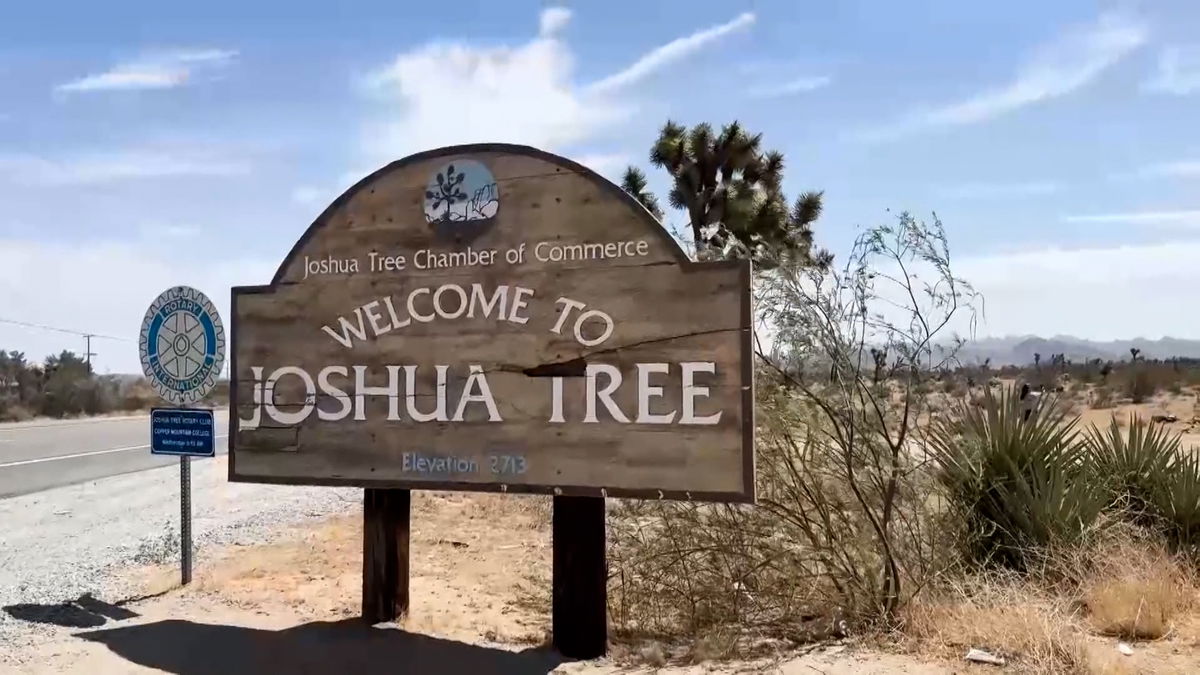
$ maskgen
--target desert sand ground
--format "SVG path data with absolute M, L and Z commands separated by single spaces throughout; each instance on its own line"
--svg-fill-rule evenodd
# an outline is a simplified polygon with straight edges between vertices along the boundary
M 116 607 L 102 602 L 86 605 L 85 627 L 52 627 L 13 668 L 19 673 L 182 673 L 192 675 L 241 672 L 484 673 L 748 672 L 873 674 L 962 672 L 951 664 L 850 645 L 822 645 L 805 653 L 781 652 L 769 658 L 721 663 L 689 664 L 684 648 L 662 650 L 676 664 L 659 670 L 646 663 L 648 653 L 659 652 L 659 646 L 615 641 L 608 659 L 566 664 L 548 648 L 550 547 L 548 502 L 544 498 L 417 493 L 413 503 L 411 612 L 399 625 L 364 626 L 358 619 L 361 582 L 361 516 L 336 517 L 318 525 L 296 527 L 270 546 L 229 546 L 196 571 L 192 585 L 180 589 L 175 567 L 145 567 L 132 572 L 150 597 Z
M 396 625 L 366 626 L 358 618 L 361 582 L 361 513 L 291 527 L 275 543 L 228 547 L 208 552 L 191 585 L 181 589 L 174 566 L 149 566 L 128 571 L 145 598 L 113 605 L 103 599 L 80 602 L 66 614 L 48 615 L 46 629 L 8 668 L 20 673 L 136 673 L 167 672 L 194 675 L 247 672 L 460 673 L 739 673 L 746 672 L 856 674 L 997 672 L 996 667 L 964 663 L 960 649 L 923 649 L 910 641 L 876 638 L 772 651 L 748 661 L 700 662 L 685 644 L 661 644 L 614 635 L 609 657 L 597 661 L 566 663 L 546 646 L 549 634 L 550 510 L 547 498 L 414 492 L 410 614 Z M 1121 673 L 1188 673 L 1200 668 L 1200 619 L 1195 628 L 1155 642 L 1137 643 L 1134 656 L 1120 656 L 1114 638 L 1088 638 L 1097 663 L 1112 663 L 1092 672 Z M 1093 410 L 1080 403 L 1083 424 L 1106 424 L 1112 416 L 1174 414 L 1181 420 L 1168 426 L 1183 435 L 1184 446 L 1200 445 L 1200 427 L 1192 425 L 1194 396 L 1160 397 L 1145 404 Z
M 310 673 L 502 673 L 516 675 L 550 673 L 819 673 L 850 675 L 995 672 L 996 667 L 963 663 L 961 654 L 934 650 L 935 656 L 916 656 L 879 642 L 817 645 L 800 651 L 786 649 L 751 660 L 697 663 L 687 647 L 614 639 L 609 658 L 566 664 L 548 648 L 550 543 L 548 502 L 542 498 L 417 492 L 413 509 L 411 612 L 399 625 L 366 626 L 357 619 L 361 578 L 361 516 L 350 515 L 292 528 L 275 544 L 226 547 L 208 558 L 189 587 L 179 588 L 177 568 L 153 566 L 131 571 L 149 597 L 115 606 L 98 601 L 80 604 L 74 626 L 53 626 L 11 668 L 18 673 L 177 673 L 189 675 L 252 672 Z M 1115 664 L 1109 672 L 1188 673 L 1197 664 L 1195 641 L 1178 639 L 1138 645 L 1134 657 L 1118 656 L 1113 639 L 1096 638 L 1090 647 Z

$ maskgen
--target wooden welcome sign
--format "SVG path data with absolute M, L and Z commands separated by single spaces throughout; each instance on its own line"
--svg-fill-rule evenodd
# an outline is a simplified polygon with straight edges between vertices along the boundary
M 754 499 L 750 270 L 748 261 L 693 263 L 642 205 L 613 184 L 573 161 L 522 146 L 474 145 L 445 148 L 408 157 L 369 175 L 332 203 L 295 244 L 268 286 L 232 288 L 230 481 L 420 489 L 471 490 L 749 502 Z
M 592 658 L 606 651 L 605 499 L 610 496 L 750 502 L 754 500 L 750 271 L 749 262 L 694 263 L 643 207 L 623 190 L 574 162 L 530 148 L 495 144 L 443 148 L 396 161 L 362 180 L 330 205 L 295 244 L 268 286 L 232 288 L 230 481 L 362 486 L 364 491 L 363 617 L 372 623 L 392 620 L 407 611 L 411 489 L 553 493 L 553 643 L 566 657 Z

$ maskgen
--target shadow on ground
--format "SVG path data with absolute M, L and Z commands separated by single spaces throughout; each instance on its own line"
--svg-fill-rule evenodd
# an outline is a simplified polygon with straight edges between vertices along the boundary
M 371 628 L 355 618 L 337 622 L 314 622 L 279 631 L 171 620 L 79 633 L 77 637 L 103 644 L 129 662 L 179 675 L 211 675 L 243 672 L 399 674 L 465 673 L 471 675 L 545 675 L 562 662 L 557 653 L 547 649 L 529 649 L 519 652 L 479 646 L 386 628 Z
M 95 598 L 90 594 L 83 594 L 76 600 L 51 605 L 35 604 L 16 604 L 3 607 L 3 611 L 15 619 L 28 622 L 54 625 L 75 628 L 93 628 L 103 625 L 110 619 L 117 621 L 137 617 L 138 614 L 122 607 L 118 604 L 110 604 Z

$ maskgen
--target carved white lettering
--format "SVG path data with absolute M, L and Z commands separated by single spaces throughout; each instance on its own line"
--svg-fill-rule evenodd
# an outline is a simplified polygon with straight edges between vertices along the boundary
M 322 326 L 323 330 L 337 341 L 347 348 L 352 347 L 352 341 L 349 337 L 352 335 L 360 340 L 366 340 L 366 334 L 363 324 L 363 318 L 361 308 L 356 308 L 353 313 L 357 320 L 357 327 L 344 317 L 339 317 L 341 329 L 341 334 L 336 333 L 328 325 Z
M 629 420 L 612 399 L 612 394 L 619 388 L 622 381 L 622 375 L 617 367 L 607 364 L 588 364 L 585 371 L 586 381 L 586 398 L 584 423 L 598 423 L 596 412 L 596 401 L 600 400 L 614 420 L 628 424 Z M 610 379 L 605 387 L 598 390 L 596 384 L 598 374 L 605 374 Z
M 699 372 L 708 373 L 715 373 L 715 364 L 711 362 L 684 362 L 680 364 L 682 371 L 682 386 L 683 390 L 681 424 L 706 425 L 715 425 L 719 423 L 722 413 L 721 411 L 708 415 L 699 417 L 695 416 L 695 398 L 700 397 L 708 397 L 709 389 L 705 386 L 698 386 L 694 384 L 694 374 Z
M 354 365 L 353 369 L 355 373 L 355 410 L 354 419 L 360 421 L 365 420 L 365 396 L 387 396 L 389 400 L 387 420 L 392 421 L 399 420 L 399 372 L 402 366 L 396 365 L 387 366 L 389 382 L 387 387 L 370 386 L 366 385 L 366 375 L 367 367 L 362 365 Z
M 479 402 L 484 403 L 487 409 L 489 422 L 502 422 L 485 375 L 481 366 L 477 365 L 469 365 L 469 375 L 455 413 L 450 421 L 463 421 L 465 409 L 468 403 Z M 478 394 L 471 393 L 474 388 L 480 389 Z
M 318 373 L 317 383 L 321 392 L 339 402 L 339 410 L 335 412 L 322 411 L 318 405 L 318 419 L 329 421 L 337 421 L 346 418 L 352 411 L 352 402 L 345 391 L 333 385 L 329 379 L 331 375 L 335 374 L 348 378 L 348 369 L 344 366 L 327 366 Z
M 652 386 L 649 382 L 649 374 L 654 373 L 669 373 L 669 365 L 665 363 L 638 363 L 637 367 L 638 373 L 638 406 L 637 423 L 648 424 L 672 424 L 677 413 L 674 409 L 668 414 L 650 414 L 651 397 L 663 397 L 663 388 L 659 386 Z

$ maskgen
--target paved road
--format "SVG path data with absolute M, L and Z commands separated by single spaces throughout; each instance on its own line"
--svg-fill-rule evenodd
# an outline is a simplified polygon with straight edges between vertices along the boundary
M 29 493 L 64 485 L 176 463 L 178 458 L 151 455 L 149 447 L 149 418 L 145 416 L 63 421 L 42 421 L 19 424 L 0 424 L 0 498 Z M 227 411 L 216 411 L 217 454 L 226 453 L 228 418 Z

